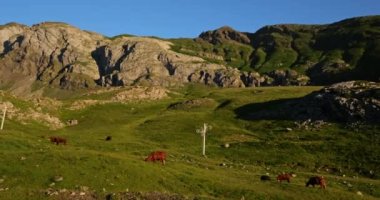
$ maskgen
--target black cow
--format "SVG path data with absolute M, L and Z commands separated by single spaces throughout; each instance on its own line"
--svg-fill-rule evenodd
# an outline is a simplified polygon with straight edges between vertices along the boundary
M 271 180 L 270 176 L 266 175 L 262 175 L 260 178 L 261 181 L 270 181 Z
M 322 176 L 313 176 L 315 177 L 310 177 L 308 182 L 306 183 L 306 187 L 309 187 L 307 186 L 312 185 L 314 188 L 315 186 L 316 185 L 320 185 L 321 188 L 325 189 L 326 187 L 326 181 L 324 177 Z

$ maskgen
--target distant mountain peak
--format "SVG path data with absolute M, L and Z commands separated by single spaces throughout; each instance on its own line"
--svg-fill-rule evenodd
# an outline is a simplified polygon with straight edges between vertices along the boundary
M 213 44 L 216 44 L 221 43 L 225 41 L 234 41 L 240 43 L 246 44 L 250 44 L 251 41 L 247 34 L 237 31 L 232 28 L 228 26 L 224 26 L 215 30 L 209 31 L 204 32 L 199 35 L 199 39 L 200 38 Z

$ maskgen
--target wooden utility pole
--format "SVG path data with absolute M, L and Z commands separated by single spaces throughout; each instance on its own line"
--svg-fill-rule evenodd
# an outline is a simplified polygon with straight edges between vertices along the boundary
M 5 108 L 3 112 L 3 115 L 1 125 L 0 130 L 3 130 L 4 123 L 7 109 L 6 105 Z
M 206 123 L 204 123 L 203 128 L 199 129 L 196 130 L 196 132 L 201 134 L 202 138 L 202 155 L 206 157 L 205 150 L 206 152 L 206 138 L 207 130 L 211 130 L 213 128 Z

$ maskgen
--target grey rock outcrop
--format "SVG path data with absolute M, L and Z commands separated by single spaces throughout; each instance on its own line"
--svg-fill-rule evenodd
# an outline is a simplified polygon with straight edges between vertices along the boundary
M 308 84 L 310 79 L 310 78 L 305 75 L 299 74 L 294 70 L 275 70 L 267 74 L 272 80 L 266 79 L 269 81 L 264 84 L 267 85 L 280 85 L 284 86 L 295 85 L 303 86 Z
M 251 105 L 248 105 L 238 109 L 236 111 L 242 118 L 253 119 L 280 119 L 301 120 L 299 121 L 310 120 L 314 121 L 316 120 L 348 122 L 364 121 L 369 122 L 380 122 L 380 83 L 359 81 L 352 81 L 348 82 L 338 83 L 324 88 L 319 91 L 310 94 L 304 97 L 297 99 L 263 103 L 257 111 L 242 115 Z M 271 105 L 272 109 L 267 109 L 266 104 Z
M 0 64 L 1 78 L 4 82 L 8 81 L 8 84 L 16 82 L 22 82 L 24 86 L 14 84 L 13 87 L 24 87 L 22 91 L 30 90 L 31 85 L 36 81 L 41 81 L 48 84 L 59 86 L 62 88 L 81 87 L 89 87 L 93 85 L 93 79 L 98 79 L 98 70 L 95 61 L 91 59 L 89 52 L 96 47 L 96 40 L 104 38 L 102 36 L 95 34 L 82 31 L 74 27 L 61 23 L 43 23 L 28 27 L 23 27 L 17 31 L 11 33 L 8 27 L 3 27 L 0 31 L 0 41 L 4 41 L 4 48 L 0 55 Z M 10 30 L 15 30 L 12 25 Z
M 323 88 L 320 92 L 313 95 L 316 101 L 321 101 L 327 111 L 328 108 L 333 117 L 339 120 L 346 121 L 366 120 L 367 121 L 380 121 L 380 84 L 372 82 L 351 81 L 349 82 L 338 83 L 329 87 Z
M 0 27 L 0 41 L 1 45 L 0 52 L 0 85 L 9 87 L 14 93 L 19 94 L 31 92 L 34 83 L 39 82 L 39 85 L 58 87 L 64 89 L 89 88 L 98 86 L 157 85 L 162 86 L 181 85 L 189 82 L 193 82 L 224 87 L 243 87 L 252 85 L 252 81 L 242 80 L 242 72 L 219 64 L 211 64 L 201 58 L 177 53 L 171 50 L 171 42 L 152 38 L 122 36 L 115 38 L 107 38 L 101 35 L 79 29 L 63 23 L 46 22 L 29 27 L 17 24 L 9 24 Z

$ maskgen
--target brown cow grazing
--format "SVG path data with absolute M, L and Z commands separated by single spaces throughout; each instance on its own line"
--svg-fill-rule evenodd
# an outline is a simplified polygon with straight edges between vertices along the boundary
M 146 161 L 153 161 L 153 162 L 157 161 L 161 161 L 164 166 L 165 164 L 166 156 L 166 152 L 162 151 L 154 151 L 156 152 L 152 152 L 145 160 Z
M 290 182 L 291 177 L 292 179 L 292 174 L 286 173 L 284 173 L 277 176 L 277 181 L 281 183 L 283 181 L 287 181 L 289 184 Z
M 325 189 L 327 184 L 326 183 L 326 179 L 322 176 L 313 176 L 315 177 L 310 177 L 308 182 L 306 183 L 306 187 L 309 187 L 307 186 L 312 185 L 314 188 L 315 186 L 316 185 L 320 185 L 320 188 Z
M 56 144 L 57 145 L 61 144 L 66 145 L 67 141 L 66 139 L 61 137 L 55 136 L 51 136 L 50 139 L 51 142 Z

